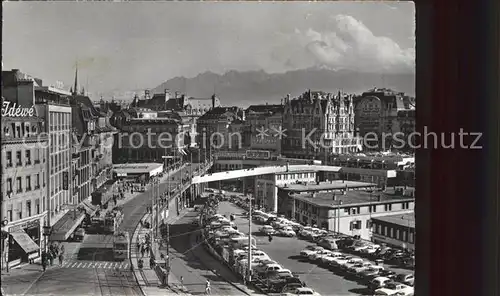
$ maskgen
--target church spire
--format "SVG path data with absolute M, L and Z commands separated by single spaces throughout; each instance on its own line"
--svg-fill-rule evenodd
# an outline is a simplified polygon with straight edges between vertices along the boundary
M 74 94 L 77 94 L 78 92 L 78 65 L 76 62 L 75 77 L 73 90 Z

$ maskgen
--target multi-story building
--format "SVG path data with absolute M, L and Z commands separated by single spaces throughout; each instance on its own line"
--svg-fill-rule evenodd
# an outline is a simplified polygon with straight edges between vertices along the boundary
M 283 124 L 282 119 L 284 107 L 283 105 L 269 105 L 252 105 L 245 110 L 245 125 L 243 130 L 244 134 L 243 138 L 248 141 L 243 146 L 255 150 L 268 150 L 279 155 L 281 152 L 281 138 L 277 133 L 283 131 Z
M 44 121 L 45 129 L 49 136 L 49 147 L 47 150 L 47 155 L 46 170 L 48 175 L 47 186 L 48 193 L 47 196 L 47 218 L 49 226 L 54 226 L 62 217 L 66 215 L 73 204 L 73 197 L 70 191 L 71 167 L 72 126 L 70 100 L 71 93 L 67 91 L 51 86 L 44 86 L 41 79 L 35 78 L 16 69 L 9 71 L 2 71 L 2 90 L 5 98 L 11 102 L 24 106 L 34 106 L 37 116 Z
M 197 119 L 197 142 L 199 146 L 204 152 L 210 154 L 214 151 L 238 150 L 243 140 L 243 136 L 241 130 L 241 125 L 244 120 L 244 111 L 237 107 L 215 107 Z
M 290 99 L 289 94 L 284 101 L 283 128 L 284 126 L 286 136 L 282 140 L 282 153 L 285 157 L 308 159 L 325 159 L 331 154 L 340 154 L 350 152 L 358 152 L 361 148 L 361 142 L 359 138 L 355 136 L 354 119 L 354 112 L 353 97 L 339 92 L 336 96 L 330 93 L 318 92 L 313 92 L 309 90 L 295 99 Z
M 190 145 L 191 140 L 189 136 L 190 126 L 182 123 L 182 119 L 175 113 L 170 114 L 170 116 L 149 110 L 132 108 L 133 109 L 123 110 L 120 116 L 114 118 L 114 123 L 119 131 L 114 137 L 113 150 L 113 163 L 142 162 L 152 163 L 153 162 L 165 163 L 168 159 L 163 156 L 171 156 L 179 158 L 187 152 L 183 151 Z
M 49 146 L 49 141 L 47 136 L 43 134 L 44 130 L 44 121 L 36 117 L 35 108 L 31 105 L 20 105 L 25 110 L 31 110 L 31 116 L 5 116 L 6 104 L 11 102 L 3 101 L 1 125 L 1 134 L 2 194 L 1 209 L 2 231 L 9 233 L 9 237 L 3 242 L 2 267 L 6 266 L 6 261 L 12 267 L 39 257 L 44 249 L 46 244 L 42 237 L 43 226 L 47 225 L 47 175 L 47 155 L 46 151 Z
M 373 228 L 372 240 L 377 243 L 384 244 L 395 247 L 410 250 L 415 250 L 415 217 L 414 213 L 409 213 L 403 214 L 376 217 L 372 218 L 372 230 Z
M 398 111 L 397 116 L 397 120 L 396 120 L 398 127 L 394 129 L 399 133 L 398 137 L 399 141 L 394 143 L 393 147 L 396 147 L 401 150 L 405 151 L 413 151 L 417 144 L 417 139 L 414 134 L 416 125 L 415 109 L 407 109 Z M 412 106 L 409 107 L 413 108 Z
M 196 122 L 198 118 L 213 108 L 220 107 L 220 99 L 215 94 L 208 98 L 197 98 L 189 97 L 176 91 L 173 97 L 169 90 L 165 89 L 163 93 L 157 93 L 150 97 L 150 91 L 146 90 L 142 99 L 138 99 L 137 95 L 132 104 L 132 107 L 147 108 L 156 111 L 173 111 L 179 113 L 184 123 L 191 125 L 191 130 L 196 132 Z
M 409 192 L 405 192 L 397 188 L 383 191 L 369 190 L 365 191 L 357 190 L 351 190 L 346 185 L 346 188 L 327 192 L 320 192 L 289 194 L 283 194 L 283 199 L 288 198 L 286 205 L 290 208 L 283 213 L 291 213 L 293 218 L 297 221 L 310 225 L 316 225 L 322 228 L 353 236 L 359 236 L 363 239 L 371 240 L 372 234 L 372 218 L 394 214 L 403 214 L 413 212 L 415 203 L 414 195 Z
M 354 99 L 355 107 L 355 123 L 360 136 L 365 137 L 365 150 L 384 151 L 399 144 L 393 139 L 393 135 L 400 131 L 402 125 L 406 131 L 408 126 L 407 123 L 403 125 L 397 121 L 404 119 L 403 113 L 398 115 L 399 111 L 414 110 L 413 99 L 400 92 L 396 92 L 392 90 L 383 88 L 375 88 L 366 92 Z
M 278 213 L 281 207 L 280 200 L 278 200 L 278 187 L 290 184 L 303 183 L 312 183 L 316 182 L 316 172 L 312 170 L 309 172 L 272 174 L 257 176 L 255 178 L 255 188 L 254 190 L 257 204 L 261 207 L 266 209 L 266 210 Z

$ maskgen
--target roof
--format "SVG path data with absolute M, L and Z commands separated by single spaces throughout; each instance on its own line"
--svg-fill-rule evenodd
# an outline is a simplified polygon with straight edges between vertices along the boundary
M 200 121 L 221 118 L 226 114 L 230 116 L 236 117 L 239 110 L 239 108 L 237 107 L 215 107 L 204 114 L 197 119 Z
M 86 106 L 90 111 L 92 116 L 98 117 L 101 116 L 101 113 L 95 109 L 95 108 L 92 102 L 89 97 L 81 95 L 74 95 L 73 98 L 75 102 L 78 102 Z
M 344 181 L 336 180 L 338 181 L 324 182 L 319 184 L 315 183 L 307 184 L 289 184 L 285 186 L 284 185 L 276 186 L 284 190 L 288 191 L 299 192 L 314 191 L 335 190 L 335 189 L 352 188 L 376 187 L 377 184 L 361 182 L 353 181 Z
M 409 214 L 404 214 L 392 215 L 373 217 L 372 220 L 375 220 L 384 222 L 412 228 L 415 228 L 415 215 L 416 214 L 413 213 Z
M 295 199 L 300 200 L 322 207 L 329 207 L 333 208 L 342 207 L 347 207 L 356 205 L 375 204 L 381 204 L 393 202 L 410 201 L 414 201 L 414 198 L 395 194 L 394 190 L 387 190 L 384 192 L 380 192 L 358 191 L 352 190 L 347 192 L 344 194 L 337 194 L 330 192 L 320 192 L 312 194 L 310 193 L 304 193 L 294 194 L 290 195 Z
M 246 110 L 246 112 L 251 113 L 264 113 L 268 112 L 275 113 L 282 113 L 284 110 L 284 105 L 279 104 L 275 104 L 271 105 L 266 104 L 264 105 L 253 105 L 249 106 Z
M 113 167 L 113 171 L 116 173 L 124 173 L 135 174 L 148 173 L 159 168 L 163 168 L 163 164 L 159 163 L 128 163 L 124 164 L 114 164 Z

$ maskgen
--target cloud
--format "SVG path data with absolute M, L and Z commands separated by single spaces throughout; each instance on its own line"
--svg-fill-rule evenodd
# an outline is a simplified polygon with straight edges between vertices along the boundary
M 366 72 L 413 72 L 415 67 L 415 48 L 402 49 L 394 40 L 387 37 L 374 35 L 363 23 L 350 16 L 344 15 L 336 15 L 330 21 L 332 30 L 321 32 L 311 29 L 305 31 L 295 30 L 301 44 L 314 59 L 318 65 L 325 66 L 337 69 L 348 69 Z

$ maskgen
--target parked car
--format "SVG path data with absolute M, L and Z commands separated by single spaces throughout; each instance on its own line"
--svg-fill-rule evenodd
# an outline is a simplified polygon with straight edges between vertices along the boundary
M 367 247 L 361 250 L 360 249 L 360 253 L 365 254 L 373 254 L 381 247 L 378 245 L 368 245 Z
M 296 234 L 290 226 L 287 226 L 283 228 L 279 230 L 278 230 L 276 234 L 280 236 L 289 237 L 294 237 Z
M 312 261 L 313 262 L 320 261 L 323 256 L 327 256 L 331 254 L 332 252 L 324 249 L 324 250 L 319 251 L 315 253 L 311 254 L 308 256 L 308 260 Z
M 268 225 L 266 225 L 262 227 L 258 230 L 262 233 L 266 235 L 271 235 L 275 233 L 274 227 L 273 229 L 272 226 Z
M 294 291 L 291 293 L 283 294 L 286 295 L 306 295 L 319 296 L 319 294 L 314 291 L 310 288 L 304 287 L 300 288 L 298 288 Z
M 373 265 L 363 270 L 362 271 L 357 273 L 356 276 L 357 277 L 361 279 L 374 278 L 378 276 L 379 276 L 380 272 L 384 270 L 384 267 L 375 265 Z
M 288 284 L 287 284 L 282 288 L 281 293 L 291 293 L 293 292 L 298 288 L 304 287 L 302 283 L 290 283 Z
M 329 265 L 329 262 L 334 260 L 334 259 L 345 255 L 341 254 L 343 253 L 337 252 L 330 252 L 330 254 L 325 255 L 327 256 L 322 256 L 320 259 L 320 264 L 325 265 Z
M 310 255 L 324 250 L 324 248 L 323 247 L 315 246 L 308 246 L 308 247 L 300 252 L 300 256 L 303 257 L 308 258 L 309 256 Z
M 329 266 L 334 268 L 338 268 L 343 264 L 356 257 L 352 256 L 344 255 L 336 258 L 333 258 L 333 260 L 329 261 Z
M 347 269 L 347 273 L 352 275 L 356 275 L 369 268 L 373 266 L 374 265 L 370 262 L 366 261 L 362 262 L 360 262 L 355 264 L 351 266 Z
M 409 286 L 413 286 L 414 284 L 414 274 L 399 274 L 395 277 L 395 281 L 402 283 Z
M 338 248 L 337 244 L 335 239 L 329 238 L 322 238 L 318 243 L 318 245 L 325 248 L 325 249 L 332 250 L 337 250 Z
M 381 276 L 377 277 L 376 277 L 370 281 L 369 285 L 368 285 L 370 289 L 374 290 L 374 291 L 380 288 L 384 288 L 387 283 L 391 283 L 393 281 L 389 278 Z
M 404 296 L 413 295 L 414 293 L 414 288 L 410 286 L 404 284 L 392 282 L 388 283 L 386 283 L 385 286 L 375 290 L 375 295 L 393 295 Z
M 265 271 L 269 265 L 276 264 L 277 264 L 277 262 L 272 260 L 263 260 L 256 266 L 255 267 L 255 272 L 257 273 L 261 273 Z

